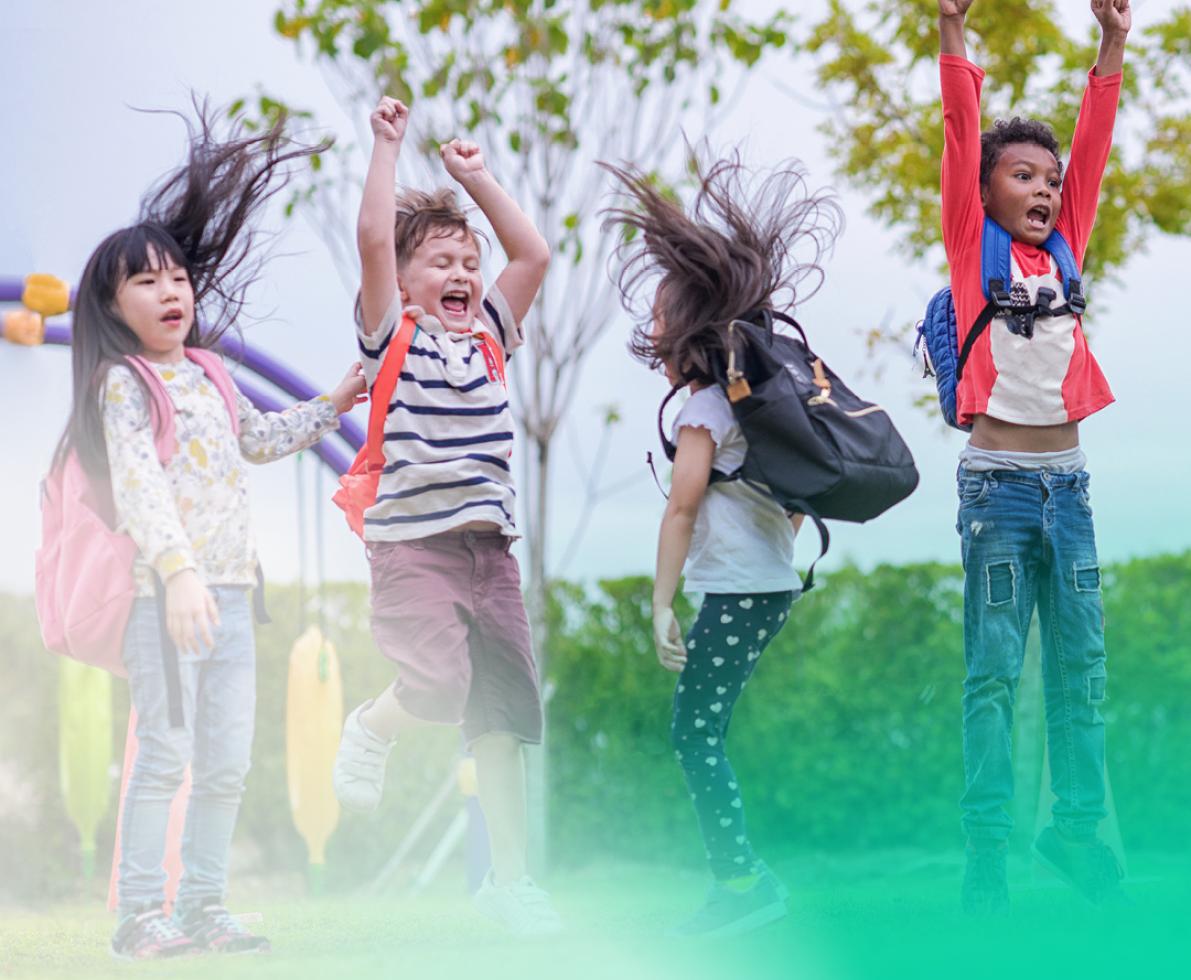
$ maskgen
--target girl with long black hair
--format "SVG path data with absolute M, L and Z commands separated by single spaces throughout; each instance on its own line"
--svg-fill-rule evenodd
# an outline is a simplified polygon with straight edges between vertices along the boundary
M 69 423 L 55 455 L 55 467 L 76 455 L 94 487 L 109 492 L 118 526 L 132 537 L 140 552 L 133 569 L 138 593 L 122 643 L 140 745 L 124 799 L 118 891 L 119 923 L 110 946 L 117 957 L 156 958 L 205 951 L 265 951 L 268 941 L 247 931 L 223 906 L 229 848 L 249 764 L 255 708 L 255 659 L 251 591 L 257 579 L 255 550 L 249 524 L 245 461 L 262 463 L 304 448 L 338 426 L 338 417 L 363 395 L 363 381 L 353 369 L 330 394 L 277 413 L 259 413 L 234 386 L 211 347 L 235 322 L 260 265 L 252 227 L 264 204 L 286 184 L 289 166 L 328 147 L 296 144 L 284 134 L 284 119 L 264 131 L 248 132 L 234 122 L 226 138 L 216 138 L 208 108 L 196 103 L 197 126 L 191 126 L 188 159 L 146 195 L 137 222 L 106 237 L 87 261 L 75 301 L 72 345 L 73 401 Z M 163 860 L 170 806 L 189 765 L 193 779 L 182 844 L 184 869 L 172 918 L 166 916 Z M 157 440 L 162 392 L 172 405 L 176 450 L 162 455 Z

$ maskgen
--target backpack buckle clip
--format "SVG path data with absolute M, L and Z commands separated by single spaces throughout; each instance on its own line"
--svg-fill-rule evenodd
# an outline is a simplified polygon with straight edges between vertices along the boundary
M 1002 309 L 1009 309 L 1012 305 L 1011 292 L 1007 289 L 1004 281 L 1000 279 L 989 279 L 987 289 L 990 300 L 998 307 Z
M 1080 316 L 1084 313 L 1087 307 L 1087 299 L 1083 292 L 1081 280 L 1077 279 L 1071 279 L 1069 285 L 1069 293 L 1067 303 L 1071 313 Z

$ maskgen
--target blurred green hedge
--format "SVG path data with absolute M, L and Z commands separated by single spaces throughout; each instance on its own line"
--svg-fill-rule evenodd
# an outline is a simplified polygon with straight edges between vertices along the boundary
M 741 781 L 754 842 L 770 856 L 808 850 L 947 849 L 960 846 L 957 800 L 962 787 L 959 699 L 962 677 L 962 576 L 954 565 L 923 564 L 837 570 L 796 606 L 785 629 L 769 647 L 734 715 L 729 750 Z M 562 865 L 610 857 L 698 864 L 702 855 L 683 782 L 667 739 L 673 677 L 657 666 L 648 625 L 650 581 L 637 577 L 602 582 L 590 590 L 562 582 L 553 591 L 547 666 L 551 854 Z M 1104 581 L 1110 676 L 1107 715 L 1110 772 L 1126 847 L 1185 852 L 1191 830 L 1191 619 L 1189 554 L 1141 559 L 1106 569 Z M 42 651 L 29 598 L 0 596 L 0 641 L 9 666 L 9 700 L 0 721 L 0 891 L 18 898 L 55 897 L 71 887 L 78 868 L 77 841 L 62 808 L 57 777 L 57 660 Z M 259 699 L 254 763 L 236 842 L 237 873 L 301 873 L 306 851 L 290 820 L 284 770 L 285 660 L 304 623 L 295 587 L 271 590 L 272 625 L 258 629 Z M 461 744 L 455 730 L 432 730 L 405 741 L 391 759 L 387 797 L 380 813 L 366 818 L 344 814 L 328 848 L 328 885 L 337 889 L 357 886 L 377 872 L 453 764 Z M 326 588 L 327 631 L 340 651 L 347 709 L 386 687 L 393 675 L 369 641 L 366 587 L 349 583 Z M 116 684 L 116 746 L 122 746 L 127 690 Z M 1037 717 L 1036 687 L 1023 686 L 1018 715 Z M 1031 813 L 1039 788 L 1019 785 L 1020 813 Z M 114 805 L 100 834 L 100 854 L 110 853 Z

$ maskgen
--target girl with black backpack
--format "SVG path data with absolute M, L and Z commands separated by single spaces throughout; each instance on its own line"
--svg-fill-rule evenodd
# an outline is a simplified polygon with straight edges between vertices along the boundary
M 722 936 L 742 933 L 785 916 L 787 890 L 751 848 L 745 825 L 742 792 L 724 750 L 731 714 L 764 649 L 782 627 L 801 588 L 793 563 L 794 539 L 801 516 L 793 517 L 754 480 L 722 478 L 741 470 L 748 447 L 729 400 L 737 394 L 721 383 L 731 344 L 731 323 L 748 315 L 792 305 L 815 291 L 823 277 L 817 261 L 831 248 L 842 226 L 842 214 L 832 195 L 810 191 L 800 165 L 791 161 L 756 182 L 736 157 L 706 167 L 695 161 L 696 193 L 688 211 L 637 169 L 608 167 L 627 200 L 604 223 L 624 236 L 619 286 L 627 310 L 637 309 L 642 287 L 656 283 L 647 315 L 633 332 L 632 354 L 654 367 L 662 367 L 673 386 L 685 384 L 690 393 L 673 425 L 675 451 L 670 495 L 660 529 L 653 600 L 654 642 L 661 665 L 678 674 L 670 735 L 696 811 L 714 881 L 702 909 L 672 931 L 679 936 Z M 704 596 L 697 616 L 684 638 L 671 606 L 683 571 L 686 591 Z

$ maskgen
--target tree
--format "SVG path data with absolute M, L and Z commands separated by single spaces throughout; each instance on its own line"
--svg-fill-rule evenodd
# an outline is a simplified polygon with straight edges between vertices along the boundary
M 872 196 L 871 215 L 901 233 L 905 251 L 919 259 L 941 240 L 939 185 L 943 135 L 937 76 L 937 0 L 830 0 L 826 16 L 813 27 L 803 50 L 814 59 L 819 85 L 845 108 L 822 125 L 842 177 Z M 1117 141 L 1106 171 L 1096 228 L 1085 259 L 1085 274 L 1092 280 L 1109 278 L 1156 233 L 1191 235 L 1191 8 L 1183 6 L 1163 21 L 1133 34 L 1127 60 Z M 1089 12 L 1072 34 L 1051 0 L 999 0 L 974 4 L 968 19 L 968 41 L 972 59 L 985 68 L 985 117 L 1023 114 L 1049 122 L 1063 145 L 1069 145 L 1087 73 L 1097 57 L 1098 27 Z M 1143 152 L 1130 160 L 1124 146 L 1139 146 Z
M 594 343 L 614 320 L 619 299 L 608 278 L 607 264 L 615 243 L 597 231 L 605 184 L 595 160 L 630 161 L 672 184 L 681 180 L 684 135 L 698 138 L 731 106 L 750 69 L 768 52 L 786 45 L 790 16 L 780 9 L 757 21 L 737 12 L 734 0 L 473 0 L 287 0 L 275 13 L 276 32 L 300 45 L 327 73 L 328 80 L 353 117 L 362 120 L 382 92 L 411 104 L 412 145 L 421 151 L 421 167 L 441 181 L 435 150 L 441 141 L 466 132 L 481 144 L 491 170 L 523 206 L 550 243 L 555 260 L 527 323 L 527 349 L 509 362 L 517 415 L 530 444 L 522 459 L 520 489 L 526 500 L 529 604 L 540 658 L 546 650 L 546 592 L 549 575 L 550 483 L 553 441 L 573 401 L 579 377 Z M 351 225 L 357 192 L 350 151 L 319 159 L 310 183 L 292 203 L 313 205 L 341 266 L 355 283 Z M 256 107 L 266 119 L 284 107 L 281 100 L 262 93 Z M 615 422 L 615 410 L 606 411 L 605 424 Z

